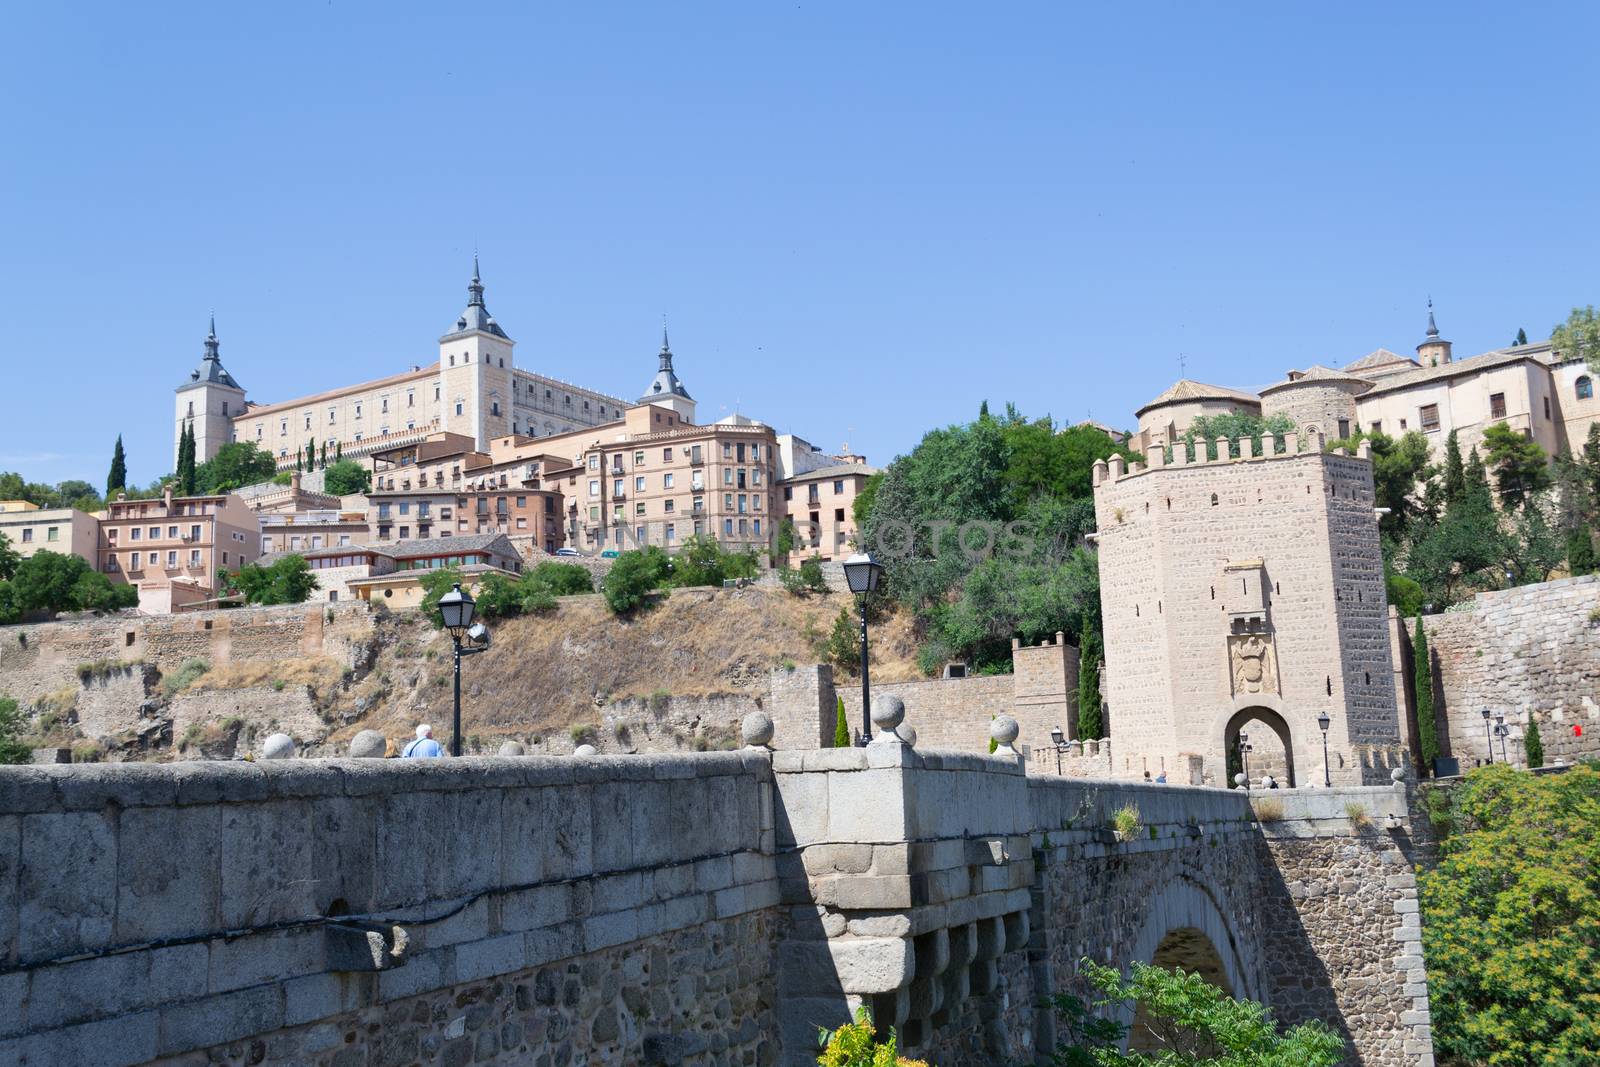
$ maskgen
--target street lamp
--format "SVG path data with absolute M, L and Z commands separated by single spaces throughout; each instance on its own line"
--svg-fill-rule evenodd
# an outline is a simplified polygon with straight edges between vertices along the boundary
M 1502 758 L 1502 762 L 1510 763 L 1506 752 L 1506 738 L 1509 732 L 1509 728 L 1505 725 L 1504 714 L 1500 713 L 1496 715 L 1495 733 L 1500 739 Z
M 1481 711 L 1486 733 L 1487 755 L 1487 763 L 1493 763 L 1493 740 L 1490 721 L 1491 717 L 1491 710 L 1487 707 L 1483 707 Z
M 1238 736 L 1238 742 L 1241 759 L 1242 771 L 1247 781 L 1249 780 L 1248 767 L 1248 754 L 1252 749 L 1246 734 L 1240 733 Z
M 1319 714 L 1317 721 L 1321 731 L 1324 754 L 1325 787 L 1331 788 L 1331 775 L 1329 765 L 1328 740 L 1328 733 L 1331 723 L 1331 717 L 1324 711 Z
M 858 595 L 860 612 L 860 629 L 863 726 L 859 744 L 865 746 L 871 739 L 870 690 L 868 654 L 867 596 L 877 590 L 884 568 L 868 553 L 857 553 L 842 563 L 849 591 Z
M 489 644 L 489 632 L 481 622 L 474 624 L 475 603 L 471 596 L 462 590 L 460 583 L 455 583 L 452 590 L 439 598 L 438 607 L 444 628 L 450 633 L 453 644 L 454 688 L 453 728 L 450 746 L 452 756 L 461 757 L 461 660 L 463 656 L 486 651 Z M 471 647 L 463 648 L 463 638 L 470 642 Z
M 1062 775 L 1062 754 L 1070 748 L 1063 731 L 1059 726 L 1052 729 L 1050 736 L 1057 758 L 1058 777 Z

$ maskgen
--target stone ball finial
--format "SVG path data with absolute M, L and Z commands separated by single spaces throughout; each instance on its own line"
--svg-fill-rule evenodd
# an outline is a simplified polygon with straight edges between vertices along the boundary
M 914 747 L 917 739 L 917 732 L 915 728 L 908 723 L 903 723 L 895 728 L 895 733 L 906 746 Z
M 496 754 L 502 757 L 511 757 L 522 756 L 526 754 L 525 746 L 521 742 L 514 740 L 507 740 L 500 745 Z
M 905 707 L 902 699 L 893 695 L 885 695 L 879 697 L 873 704 L 871 711 L 871 720 L 881 734 L 895 732 L 897 728 L 905 719 Z
M 765 748 L 769 747 L 775 732 L 773 721 L 764 711 L 752 711 L 743 718 L 741 726 L 742 737 L 747 747 Z
M 261 759 L 283 759 L 294 758 L 296 751 L 295 741 L 286 733 L 274 733 L 266 738 L 262 745 L 261 754 Z
M 1404 767 L 1400 766 L 1396 766 L 1391 771 L 1391 779 L 1394 783 L 1399 784 L 1404 782 L 1406 778 L 1406 773 Z
M 584 744 L 577 746 L 573 753 L 574 757 L 584 758 L 598 756 L 598 751 L 594 746 L 589 744 Z
M 1248 781 L 1247 776 L 1242 772 L 1234 774 L 1234 784 L 1239 787 L 1244 788 L 1248 788 Z
M 1008 715 L 1002 714 L 992 719 L 990 732 L 993 740 L 1001 747 L 1010 748 L 1017 739 L 1020 733 L 1020 727 L 1016 720 Z
M 384 758 L 387 752 L 387 742 L 385 737 L 380 731 L 369 729 L 358 732 L 349 743 L 348 754 L 350 758 Z

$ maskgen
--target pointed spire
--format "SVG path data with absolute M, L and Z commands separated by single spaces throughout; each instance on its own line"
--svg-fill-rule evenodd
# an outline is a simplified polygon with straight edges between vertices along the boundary
M 663 314 L 663 332 L 662 347 L 661 351 L 670 355 L 670 347 L 668 337 L 668 332 L 666 318 Z
M 210 315 L 209 333 L 204 343 L 205 351 L 204 360 L 219 361 L 219 343 L 216 334 L 214 312 Z
M 1428 321 L 1427 336 L 1430 340 L 1439 338 L 1439 331 L 1435 323 L 1433 311 L 1433 307 L 1430 294 L 1428 301 Z
M 673 356 L 670 348 L 665 317 L 663 317 L 663 327 L 662 346 L 658 358 L 659 362 L 658 370 L 672 376 L 674 381 L 676 380 L 673 374 Z
M 485 307 L 484 298 L 484 287 L 481 281 L 477 253 L 474 252 L 474 262 L 473 275 L 468 287 L 469 291 L 469 307 Z

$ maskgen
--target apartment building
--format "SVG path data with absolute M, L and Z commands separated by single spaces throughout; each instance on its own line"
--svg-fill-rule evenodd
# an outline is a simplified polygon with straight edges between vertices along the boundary
M 128 501 L 123 494 L 109 504 L 99 530 L 96 566 L 112 580 L 137 586 L 141 612 L 164 613 L 200 604 L 216 597 L 215 574 L 220 570 L 234 570 L 257 559 L 262 552 L 258 516 L 232 494 L 185 497 L 174 497 L 170 484 L 161 498 Z
M 365 508 L 358 510 L 328 510 L 259 514 L 262 554 L 289 553 L 303 554 L 325 548 L 365 544 L 370 538 L 370 528 Z
M 12 550 L 26 559 L 39 551 L 50 551 L 65 555 L 77 555 L 95 566 L 99 521 L 94 515 L 70 508 L 41 508 L 32 502 L 21 500 L 0 500 L 0 533 L 5 536 Z
M 419 606 L 425 593 L 420 581 L 429 571 L 453 567 L 461 573 L 463 586 L 473 590 L 486 574 L 497 573 L 513 578 L 523 570 L 521 556 L 505 533 L 465 535 L 369 545 L 358 551 L 322 556 L 333 561 L 327 569 L 366 565 L 369 569 L 366 575 L 340 577 L 351 596 L 394 609 Z
M 852 456 L 852 462 L 829 465 L 791 476 L 782 484 L 782 514 L 793 526 L 795 547 L 788 560 L 791 565 L 813 555 L 819 555 L 825 562 L 847 558 L 854 550 L 852 546 L 857 530 L 853 509 L 854 501 L 876 470 Z
M 735 414 L 708 426 L 692 426 L 670 409 L 649 403 L 630 408 L 617 432 L 583 447 L 573 468 L 548 475 L 565 481 L 568 541 L 583 550 L 619 550 L 650 543 L 672 550 L 693 535 L 712 535 L 731 550 L 768 548 L 780 510 L 776 506 L 776 433 L 766 425 Z

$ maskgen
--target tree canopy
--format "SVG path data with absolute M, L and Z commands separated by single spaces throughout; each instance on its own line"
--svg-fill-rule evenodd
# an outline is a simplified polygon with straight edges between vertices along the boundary
M 1600 370 L 1600 314 L 1593 305 L 1572 309 L 1567 319 L 1553 327 L 1550 340 L 1553 347 L 1564 355 L 1585 358 L 1591 370 Z
M 1440 846 L 1438 866 L 1419 875 L 1434 1038 L 1442 1060 L 1499 1067 L 1589 1063 L 1600 1044 L 1600 786 L 1600 773 L 1586 765 L 1555 775 L 1534 775 L 1497 763 L 1472 771 L 1450 799 L 1445 824 L 1453 827 Z
M 15 623 L 34 613 L 53 614 L 76 611 L 111 611 L 138 604 L 138 589 L 128 584 L 114 584 L 104 575 L 95 570 L 82 557 L 41 550 L 24 559 L 10 561 L 8 548 L 0 545 L 0 573 L 10 569 L 11 577 L 0 582 L 0 623 Z
M 265 566 L 255 563 L 247 564 L 234 573 L 224 575 L 225 588 L 230 592 L 241 594 L 251 604 L 291 604 L 304 602 L 320 586 L 304 556 L 291 554 L 279 558 Z
M 367 493 L 370 488 L 371 475 L 367 468 L 355 460 L 341 460 L 326 467 L 324 473 L 324 492 L 340 496 Z
M 276 461 L 252 442 L 230 442 L 222 445 L 215 456 L 196 467 L 194 492 L 201 494 L 217 494 L 270 480 L 276 469 Z

